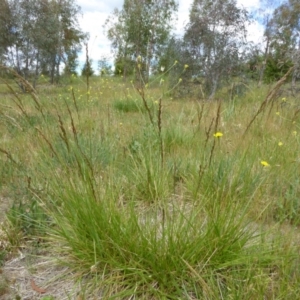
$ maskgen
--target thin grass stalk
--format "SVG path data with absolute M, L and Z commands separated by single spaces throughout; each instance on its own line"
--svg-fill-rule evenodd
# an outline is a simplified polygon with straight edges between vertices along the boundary
M 163 141 L 161 131 L 162 133 L 162 99 L 160 98 L 159 100 L 157 114 L 158 114 L 157 119 L 158 119 L 157 123 L 158 121 L 157 127 L 158 125 L 158 130 L 160 146 L 161 164 L 162 168 L 164 164 L 164 152 Z
M 138 78 L 137 78 L 139 81 L 139 88 L 143 88 L 145 86 L 145 82 L 143 76 L 141 72 L 142 64 L 141 66 L 142 60 L 141 56 L 138 56 L 137 58 L 136 71 L 137 69 Z
M 199 165 L 197 183 L 196 188 L 194 194 L 194 198 L 196 198 L 200 189 L 203 177 L 204 174 L 207 166 L 206 165 L 204 166 L 201 164 Z
M 219 125 L 220 121 L 221 109 L 222 104 L 221 100 L 219 100 L 219 104 L 218 105 L 216 118 L 215 125 L 215 132 L 219 131 L 218 130 Z
M 0 110 L 0 115 L 1 115 L 5 118 L 9 120 L 9 122 L 19 129 L 20 131 L 24 131 L 24 130 L 17 122 L 14 118 L 10 116 L 5 114 L 1 111 Z
M 260 107 L 256 113 L 250 121 L 247 126 L 242 136 L 244 137 L 255 120 L 259 114 L 263 112 L 268 103 L 272 101 L 276 95 L 279 89 L 284 83 L 287 79 L 289 75 L 290 75 L 294 68 L 295 67 L 291 67 L 283 77 L 278 81 L 277 82 L 274 87 L 268 94 L 264 101 L 262 102 Z
M 77 147 L 89 169 L 91 173 L 88 176 L 88 180 L 95 200 L 96 202 L 96 195 L 94 185 L 94 179 L 95 181 L 94 173 L 94 169 L 91 162 L 87 156 L 84 152 L 79 144 L 78 136 L 72 113 L 69 106 L 67 102 L 65 100 L 65 104 L 67 108 L 71 121 L 71 126 L 75 142 Z M 78 157 L 75 154 L 75 158 L 80 169 L 82 178 L 85 179 L 84 173 L 82 171 Z
M 86 80 L 87 96 L 87 101 L 89 101 L 89 96 L 90 86 L 89 79 L 90 65 L 88 49 L 88 43 L 85 44 L 86 52 Z
M 96 192 L 95 193 L 94 182 L 94 177 L 93 170 L 91 174 L 89 173 L 86 174 L 83 169 L 82 163 L 80 161 L 77 155 L 75 153 L 75 159 L 78 167 L 79 173 L 80 174 L 83 181 L 87 181 L 87 182 L 89 185 L 92 192 L 92 195 L 95 202 L 97 201 Z M 84 161 L 86 162 L 90 170 L 91 168 L 91 166 L 89 160 L 84 155 Z M 81 152 L 82 156 L 83 154 L 80 148 L 79 148 Z M 86 176 L 87 174 L 87 178 Z
M 66 101 L 65 99 L 64 101 L 68 111 L 69 117 L 70 115 L 71 125 L 72 131 L 74 138 L 75 141 L 78 146 L 79 146 L 78 137 L 77 131 L 76 128 L 74 121 L 73 116 L 71 112 L 70 108 L 67 102 Z
M 73 87 L 72 90 L 71 88 L 73 102 L 76 110 L 78 120 L 80 120 L 80 116 L 78 107 L 74 91 Z
M 29 92 L 33 99 L 36 106 L 36 108 L 42 115 L 45 120 L 45 116 L 41 105 L 39 102 L 39 99 L 36 91 L 30 83 L 15 71 L 12 69 L 2 65 L 0 65 L 0 68 L 4 69 L 10 72 L 22 82 L 26 88 L 27 91 Z M 15 96 L 17 95 L 14 92 Z
M 16 161 L 8 151 L 4 149 L 0 148 L 0 152 L 6 155 L 8 159 L 14 163 L 14 164 L 18 165 L 18 163 Z
M 67 134 L 65 129 L 64 126 L 62 119 L 58 112 L 57 112 L 59 124 L 60 130 L 61 128 L 61 133 L 59 133 L 59 134 L 61 138 L 65 143 L 69 154 L 70 152 L 70 146 L 68 140 Z
M 266 124 L 267 123 L 269 119 L 274 106 L 275 102 L 274 100 L 276 99 L 273 99 L 269 102 L 271 103 L 268 113 L 266 120 Z
M 30 122 L 30 118 L 25 110 L 24 106 L 23 105 L 22 101 L 18 95 L 13 89 L 9 83 L 5 80 L 2 78 L 0 78 L 5 84 L 14 96 L 15 98 L 14 98 L 12 98 L 12 100 L 26 118 L 28 122 Z M 15 99 L 16 98 L 18 101 L 15 100 Z
M 215 121 L 215 124 L 214 129 L 216 133 L 218 130 L 220 120 L 221 106 L 222 102 L 220 100 L 218 105 L 217 112 L 217 113 Z M 216 142 L 216 138 L 215 140 L 214 138 L 213 143 L 210 153 L 208 167 L 212 166 L 211 165 L 212 159 L 214 153 Z
M 208 128 L 209 129 L 205 129 L 206 138 L 204 144 L 204 149 L 206 149 L 207 144 L 211 136 L 212 128 L 212 127 L 214 123 L 214 118 L 212 118 L 211 122 Z
M 138 88 L 136 87 L 137 92 L 138 92 L 142 99 L 143 103 L 144 106 L 146 110 L 150 121 L 153 126 L 155 127 L 154 120 L 153 116 L 146 99 L 145 94 L 144 88 Z
M 215 295 L 214 294 L 212 290 L 210 288 L 206 281 L 200 276 L 199 272 L 196 271 L 188 262 L 183 259 L 182 260 L 194 276 L 196 276 L 203 290 L 203 292 L 205 296 L 205 298 L 208 297 L 208 299 L 213 299 Z
M 213 154 L 215 149 L 216 141 L 214 138 L 213 143 L 213 144 L 210 152 L 208 166 L 209 168 L 211 166 Z
M 48 145 L 51 151 L 58 160 L 60 160 L 59 157 L 59 156 L 55 150 L 52 144 L 51 143 L 44 134 L 39 128 L 35 127 L 35 128 L 42 137 L 43 139 Z
M 297 118 L 300 111 L 300 108 L 298 108 L 294 113 L 294 114 L 291 120 L 291 123 L 292 125 L 294 121 L 295 123 L 296 118 Z
M 202 118 L 203 118 L 204 107 L 204 103 L 202 103 L 200 107 L 199 103 L 197 103 L 197 122 L 198 122 L 197 126 L 199 131 L 200 131 Z

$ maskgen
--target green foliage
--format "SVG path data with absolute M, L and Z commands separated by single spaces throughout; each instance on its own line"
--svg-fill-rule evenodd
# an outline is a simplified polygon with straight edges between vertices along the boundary
M 79 49 L 72 49 L 69 54 L 68 57 L 67 63 L 66 63 L 64 68 L 63 75 L 69 76 L 72 75 L 77 75 L 77 71 L 76 70 L 78 66 L 77 55 L 77 50 Z
M 204 89 L 209 98 L 214 98 L 216 92 L 222 82 L 227 80 L 232 76 L 236 75 L 238 69 L 241 62 L 243 50 L 242 49 L 246 44 L 244 37 L 246 30 L 246 26 L 249 21 L 247 11 L 238 7 L 235 0 L 217 1 L 195 0 L 192 5 L 189 18 L 189 22 L 184 35 L 184 42 L 183 52 L 188 52 L 188 56 L 192 59 L 192 63 L 181 61 L 190 65 L 190 76 L 205 76 Z
M 115 61 L 115 66 L 114 75 L 119 76 L 130 76 L 134 74 L 135 66 L 135 62 L 132 60 L 128 58 L 124 57 L 118 57 Z
M 34 86 L 40 73 L 49 76 L 51 83 L 57 82 L 59 79 L 61 65 L 64 61 L 66 73 L 75 73 L 77 54 L 81 47 L 80 43 L 82 42 L 86 35 L 79 29 L 78 17 L 80 9 L 73 0 L 57 1 L 42 0 L 38 1 L 26 1 L 22 0 L 10 1 L 3 0 L 0 4 L 1 12 L 5 12 L 1 18 L 0 25 L 0 55 L 5 65 L 13 67 L 18 74 L 31 81 Z
M 267 83 L 271 83 L 276 81 L 280 79 L 285 74 L 286 74 L 289 69 L 293 65 L 292 61 L 288 60 L 289 61 L 281 61 L 277 54 L 268 56 L 264 75 L 264 81 Z
M 299 66 L 298 62 L 299 58 L 297 49 L 299 45 L 299 34 L 298 34 L 300 27 L 300 6 L 298 2 L 299 1 L 289 0 L 280 4 L 273 12 L 272 16 L 266 25 L 265 36 L 267 39 L 267 46 L 268 54 L 266 51 L 267 64 L 264 78 L 266 82 L 271 82 L 280 78 L 291 66 L 295 66 L 293 76 L 295 80 L 299 75 Z
M 98 62 L 98 67 L 99 75 L 102 76 L 107 76 L 112 75 L 112 67 L 108 59 L 108 58 L 103 56 Z
M 122 59 L 121 61 L 135 60 L 139 57 L 142 68 L 141 70 L 145 77 L 146 82 L 150 74 L 150 67 L 155 56 L 160 53 L 160 50 L 166 41 L 170 32 L 171 26 L 171 22 L 173 18 L 173 14 L 177 9 L 177 3 L 173 0 L 162 1 L 132 0 L 125 0 L 121 11 L 116 10 L 113 15 L 108 18 L 106 22 L 107 36 L 112 42 L 112 46 L 117 52 L 117 57 Z M 124 63 L 118 68 L 121 70 L 126 69 Z M 131 69 L 129 66 L 129 74 Z
M 141 100 L 133 99 L 122 99 L 120 100 L 116 100 L 113 102 L 113 106 L 116 110 L 121 111 L 126 113 L 131 112 L 145 112 L 145 109 L 143 105 Z
M 92 60 L 89 60 L 87 63 L 86 61 L 81 71 L 81 76 L 87 77 L 87 76 L 89 77 L 94 75 L 95 71 L 93 69 L 92 64 Z

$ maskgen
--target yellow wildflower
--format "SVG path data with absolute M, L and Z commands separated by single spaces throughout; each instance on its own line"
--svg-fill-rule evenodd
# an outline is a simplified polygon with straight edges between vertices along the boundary
M 283 144 L 284 143 L 280 142 L 279 141 L 278 146 L 282 146 Z
M 220 132 L 216 132 L 213 136 L 217 138 L 219 138 L 223 136 L 223 133 Z
M 184 69 L 186 69 L 190 66 L 187 64 L 186 64 L 184 65 Z
M 286 98 L 284 96 L 282 99 L 282 102 L 286 102 Z
M 277 114 L 279 117 L 280 113 L 281 112 L 276 112 L 276 116 Z
M 266 161 L 261 161 L 261 165 L 265 167 L 270 167 L 269 163 Z

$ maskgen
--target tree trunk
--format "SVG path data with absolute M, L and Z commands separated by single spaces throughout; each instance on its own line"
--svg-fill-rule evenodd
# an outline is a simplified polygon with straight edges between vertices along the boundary
M 264 59 L 261 69 L 258 83 L 258 87 L 260 87 L 262 83 L 263 79 L 266 66 L 267 62 L 268 54 L 269 50 L 269 46 L 270 40 L 268 36 L 267 38 L 267 42 L 264 54 Z
M 33 80 L 33 87 L 36 88 L 36 83 L 38 79 L 39 73 L 38 75 L 39 65 L 39 52 L 38 50 L 36 57 L 36 65 L 35 72 L 35 76 Z
M 216 75 L 212 80 L 213 83 L 210 95 L 208 99 L 209 100 L 213 100 L 216 92 L 217 90 L 219 79 L 219 75 Z
M 53 84 L 54 84 L 55 70 L 55 56 L 54 58 L 53 56 L 51 65 L 50 78 L 50 83 Z

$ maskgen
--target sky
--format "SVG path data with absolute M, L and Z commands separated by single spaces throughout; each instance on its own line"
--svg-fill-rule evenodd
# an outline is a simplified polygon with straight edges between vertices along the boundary
M 82 14 L 79 18 L 80 25 L 82 30 L 89 33 L 90 37 L 88 45 L 89 51 L 89 56 L 93 61 L 93 66 L 95 70 L 97 67 L 97 61 L 103 56 L 107 57 L 111 60 L 113 59 L 112 50 L 111 52 L 110 41 L 105 37 L 103 26 L 107 18 L 111 15 L 115 8 L 121 9 L 123 4 L 124 0 L 77 0 L 77 4 L 81 7 Z M 178 35 L 182 35 L 184 27 L 187 23 L 189 18 L 189 11 L 193 0 L 178 0 L 179 6 L 177 14 L 177 20 L 174 26 L 174 33 Z M 253 22 L 248 28 L 248 40 L 257 43 L 262 43 L 263 27 L 257 22 Z M 259 0 L 237 0 L 238 5 L 244 7 L 249 10 L 258 9 L 259 5 Z M 81 67 L 85 60 L 85 55 L 84 51 L 79 55 L 80 67 Z

